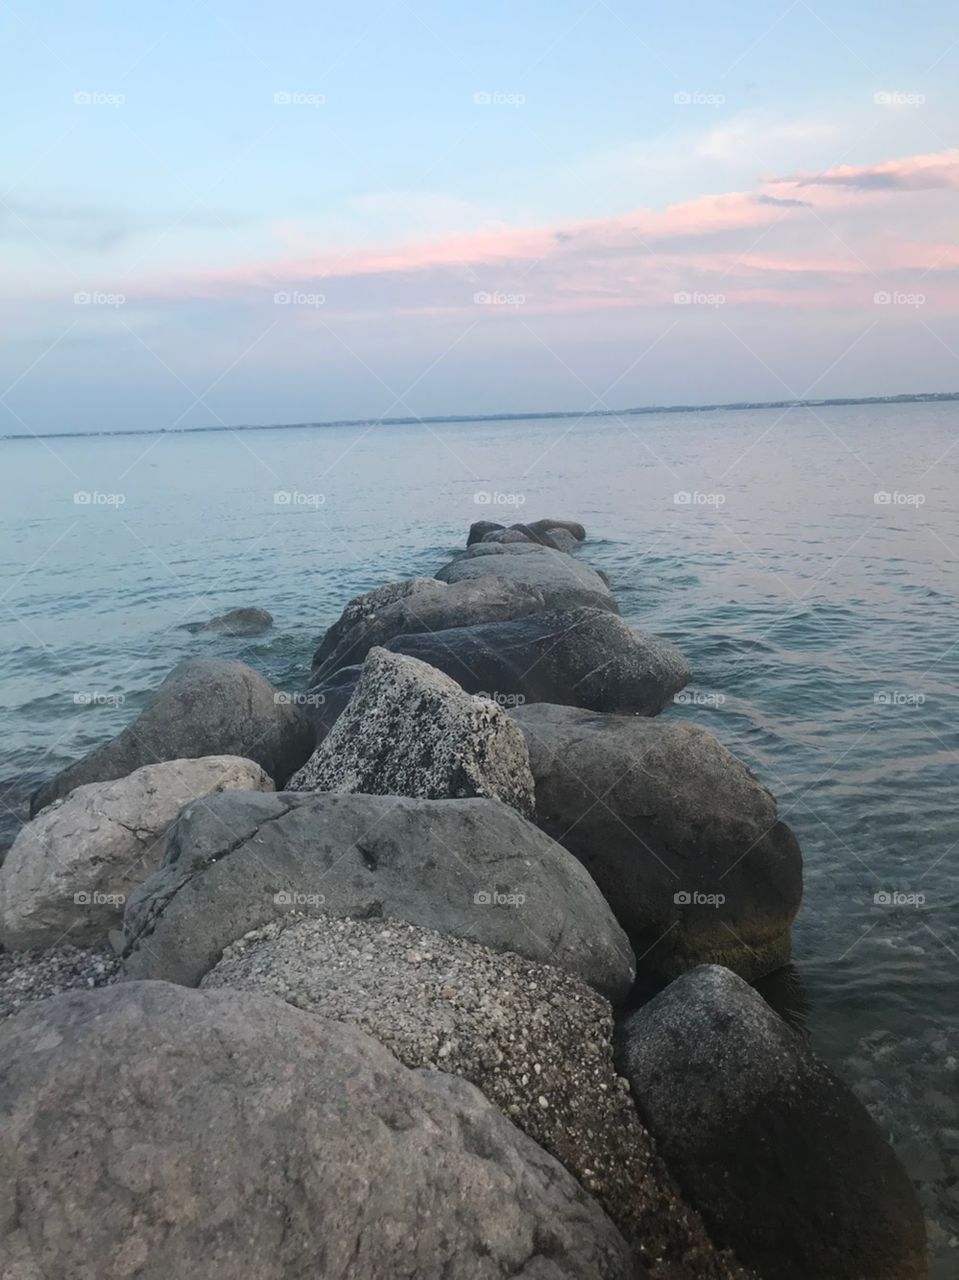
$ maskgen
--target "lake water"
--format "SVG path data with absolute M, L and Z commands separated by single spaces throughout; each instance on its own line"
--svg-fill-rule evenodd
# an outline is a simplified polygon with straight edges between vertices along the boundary
M 577 518 L 590 532 L 582 556 L 609 573 L 627 620 L 679 643 L 694 673 L 687 700 L 666 712 L 709 727 L 771 787 L 805 851 L 805 901 L 795 929 L 795 967 L 787 998 L 806 1022 L 818 1051 L 859 1091 L 923 1189 L 937 1276 L 953 1275 L 959 1253 L 959 1007 L 959 807 L 957 803 L 959 648 L 956 601 L 959 578 L 959 403 L 505 422 L 0 442 L 0 629 L 0 697 L 6 727 L 0 742 L 0 813 L 7 842 L 16 830 L 24 799 L 35 782 L 119 730 L 179 658 L 197 653 L 238 655 L 285 689 L 303 688 L 315 642 L 350 597 L 384 582 L 433 571 L 460 547 L 472 519 Z M 273 633 L 254 641 L 196 636 L 180 627 L 242 604 L 262 605 L 276 616 Z

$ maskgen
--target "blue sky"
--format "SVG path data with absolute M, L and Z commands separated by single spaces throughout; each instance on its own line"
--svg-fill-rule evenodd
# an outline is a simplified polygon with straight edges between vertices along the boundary
M 948 4 L 716 5 L 359 3 L 353 5 L 174 3 L 164 7 L 15 3 L 0 10 L 6 119 L 0 222 L 4 258 L 1 432 L 136 428 L 414 414 L 467 413 L 733 399 L 959 388 L 956 227 L 959 22 Z

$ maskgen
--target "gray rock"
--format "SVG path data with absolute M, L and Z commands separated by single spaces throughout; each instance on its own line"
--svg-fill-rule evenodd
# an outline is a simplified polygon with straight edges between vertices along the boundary
M 630 1081 L 640 1113 L 658 1143 L 660 1154 L 693 1205 L 700 1210 L 714 1239 L 729 1243 L 743 1263 L 776 1280 L 919 1280 L 926 1275 L 924 1222 L 912 1184 L 862 1105 L 815 1057 L 797 1033 L 788 1027 L 742 979 L 718 966 L 702 966 L 679 979 L 625 1022 L 620 1068 Z
M 124 916 L 125 970 L 129 978 L 162 978 L 192 986 L 219 960 L 224 948 L 248 932 L 292 911 L 355 917 L 391 916 L 567 969 L 614 1001 L 621 1001 L 632 987 L 634 955 L 603 897 L 578 861 L 510 808 L 492 799 L 432 801 L 393 797 L 315 793 L 258 794 L 233 791 L 186 808 L 169 831 L 165 864 L 130 897 Z
M 562 612 L 539 613 L 511 621 L 398 637 L 386 646 L 393 651 L 416 657 L 445 672 L 467 690 L 510 705 L 542 701 L 643 715 L 656 715 L 688 680 L 688 668 L 680 652 L 668 641 L 634 630 L 619 617 L 605 610 L 581 608 Z
M 625 1082 L 614 1070 L 611 1039 L 612 1021 L 610 1005 L 568 973 L 393 920 L 335 920 L 322 918 L 276 921 L 234 943 L 200 985 L 205 989 L 224 987 L 277 997 L 307 1011 L 361 1027 L 411 1068 L 431 1067 L 467 1079 L 519 1127 L 560 1162 L 601 1205 L 656 1278 L 742 1275 L 733 1262 L 716 1254 L 698 1217 L 685 1206 L 640 1122 Z
M 254 607 L 241 607 L 229 611 L 204 623 L 189 623 L 183 628 L 192 632 L 214 632 L 230 636 L 249 637 L 261 634 L 273 626 L 273 616 L 265 610 Z
M 583 562 L 561 551 L 531 543 L 493 543 L 479 542 L 463 554 L 438 570 L 435 576 L 442 581 L 455 583 L 492 573 L 543 591 L 548 608 L 557 610 L 586 606 L 618 612 L 618 607 L 608 585 L 598 572 Z
M 110 945 L 86 948 L 64 945 L 56 948 L 34 949 L 22 952 L 0 951 L 0 1021 L 19 1012 L 26 1006 L 71 989 L 92 989 L 115 981 L 119 974 L 120 958 Z
M 288 791 L 360 792 L 373 795 L 397 795 L 435 799 L 458 799 L 482 796 L 501 800 L 529 817 L 533 812 L 533 782 L 523 733 L 500 706 L 465 693 L 457 683 L 426 663 L 376 647 L 369 651 L 351 700 L 324 741 L 288 784 Z
M 371 647 L 381 645 L 398 636 L 515 618 L 546 610 L 544 594 L 535 588 L 493 575 L 450 585 L 431 578 L 419 578 L 378 588 L 350 601 L 339 620 L 329 629 L 314 656 L 313 682 L 323 681 L 343 666 L 361 664 Z
M 536 543 L 540 545 L 550 546 L 554 545 L 549 540 L 542 537 L 533 537 L 528 535 L 521 526 L 514 526 L 508 528 L 487 533 L 482 540 L 482 544 Z
M 503 529 L 504 525 L 491 521 L 478 521 L 472 523 L 468 532 L 467 547 L 471 546 L 475 543 L 481 542 L 487 533 Z
M 578 543 L 586 539 L 586 530 L 580 522 L 557 519 L 542 519 L 531 523 L 529 527 L 534 530 L 544 532 L 552 536 L 555 530 L 562 530 L 569 533 Z
M 467 1280 L 627 1280 L 634 1275 L 626 1243 L 600 1209 L 561 1166 L 497 1112 L 472 1085 L 449 1075 L 409 1070 L 361 1031 L 292 1008 L 281 1001 L 224 990 L 196 992 L 160 983 L 141 983 L 55 997 L 7 1021 L 0 1032 L 5 1121 L 0 1147 L 0 1242 L 6 1276 L 60 1280 L 157 1280 L 193 1276 L 208 1280 L 396 1280 L 399 1276 Z
M 122 920 L 125 900 L 133 888 L 155 871 L 161 859 L 163 833 L 185 804 L 227 789 L 273 791 L 273 784 L 259 764 L 228 755 L 146 765 L 124 778 L 81 786 L 47 808 L 21 829 L 0 870 L 0 941 L 7 950 L 25 950 L 56 945 L 67 937 L 75 944 L 102 941 Z
M 569 554 L 579 546 L 579 539 L 566 528 L 550 528 L 546 530 L 546 535 L 551 543 L 556 549 Z
M 147 764 L 213 755 L 234 755 L 256 761 L 280 787 L 310 755 L 316 742 L 307 716 L 258 673 L 242 662 L 215 658 L 193 658 L 182 661 L 164 680 L 135 720 L 118 735 L 66 769 L 38 789 L 31 801 L 31 815 L 82 784 L 120 778 Z
M 752 980 L 786 964 L 790 950 L 790 928 L 802 896 L 802 856 L 792 831 L 777 819 L 777 802 L 764 785 L 708 731 L 689 723 L 595 714 L 567 707 L 542 704 L 518 708 L 512 714 L 526 736 L 536 788 L 537 823 L 583 862 L 611 905 L 642 959 L 643 971 L 673 976 L 703 962 L 721 963 Z

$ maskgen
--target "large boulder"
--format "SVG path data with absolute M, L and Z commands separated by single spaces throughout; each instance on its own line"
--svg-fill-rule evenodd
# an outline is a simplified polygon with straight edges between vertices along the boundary
M 239 607 L 204 622 L 186 623 L 184 629 L 194 632 L 212 632 L 235 637 L 251 637 L 261 634 L 273 626 L 273 616 L 267 611 L 257 607 Z
M 472 523 L 468 532 L 467 543 L 468 548 L 476 543 L 483 541 L 487 534 L 496 531 L 506 528 L 501 524 L 496 522 L 483 520 L 485 521 L 477 521 Z
M 549 608 L 558 610 L 586 606 L 618 612 L 618 606 L 605 579 L 588 565 L 562 551 L 528 542 L 506 543 L 479 542 L 436 572 L 435 577 L 450 584 L 494 574 L 543 591 Z
M 490 799 L 433 801 L 393 797 L 315 793 L 256 794 L 233 791 L 187 807 L 169 830 L 165 864 L 129 898 L 124 919 L 126 975 L 135 978 L 161 978 L 194 986 L 219 959 L 225 947 L 250 931 L 292 911 L 355 917 L 391 916 L 570 970 L 611 999 L 620 1002 L 630 990 L 634 974 L 634 955 L 606 902 L 579 862 L 511 808 Z
M 693 1205 L 700 1210 L 716 1242 L 730 1245 L 745 1264 L 776 1280 L 917 1280 L 926 1276 L 924 1220 L 913 1186 L 877 1127 L 851 1092 L 820 1063 L 797 1033 L 786 1025 L 742 979 L 718 966 L 703 966 L 682 977 L 628 1019 L 623 1029 L 621 1069 L 630 1082 L 639 1109 L 667 1165 Z
M 314 732 L 302 710 L 249 666 L 239 661 L 211 658 L 190 658 L 177 665 L 150 698 L 137 718 L 113 739 L 99 747 L 40 787 L 30 802 L 32 815 L 81 784 L 119 779 L 148 764 L 213 755 L 234 755 L 253 760 L 280 786 L 307 760 L 315 744 Z
M 208 1280 L 313 1280 L 323 1277 L 495 1280 L 631 1280 L 636 1274 L 626 1243 L 600 1209 L 560 1165 L 502 1116 L 473 1086 L 450 1075 L 409 1070 L 369 1036 L 275 1000 L 224 990 L 196 992 L 161 983 L 140 983 L 60 996 L 11 1018 L 0 1031 L 0 1075 L 4 1081 L 0 1151 L 0 1246 L 5 1276 L 57 1280 L 156 1280 L 192 1276 Z
M 511 705 L 542 701 L 649 716 L 657 714 L 688 681 L 689 670 L 681 653 L 670 642 L 629 627 L 621 618 L 605 610 L 582 608 L 563 612 L 538 613 L 510 621 L 399 637 L 388 644 L 390 650 L 416 657 L 445 672 L 466 690 Z
M 523 733 L 502 708 L 489 701 L 468 695 L 454 680 L 419 660 L 374 647 L 368 654 L 353 696 L 335 725 L 305 765 L 289 780 L 288 791 L 358 792 L 376 795 L 398 795 L 436 799 L 459 799 L 483 796 L 504 801 L 528 817 L 533 814 L 533 782 Z
M 418 578 L 381 587 L 351 600 L 338 621 L 330 627 L 314 656 L 313 681 L 322 681 L 342 667 L 362 663 L 371 647 L 384 644 L 398 636 L 511 619 L 546 610 L 544 593 L 535 588 L 494 574 L 449 585 L 432 578 Z
M 47 808 L 21 829 L 0 870 L 0 942 L 9 951 L 53 946 L 68 936 L 73 945 L 101 941 L 122 921 L 125 900 L 135 886 L 156 870 L 162 856 L 162 834 L 186 804 L 225 790 L 273 791 L 273 784 L 263 769 L 252 761 L 227 755 L 146 765 L 126 777 L 109 782 L 84 784 Z
M 639 1120 L 625 1081 L 614 1072 L 610 1005 L 571 975 L 463 940 L 391 920 L 338 920 L 318 918 L 276 921 L 234 943 L 200 985 L 204 988 L 227 987 L 279 998 L 307 1011 L 358 1026 L 387 1047 L 408 1067 L 437 1069 L 469 1080 L 514 1123 L 563 1164 L 598 1201 L 657 1278 L 740 1275 L 732 1260 L 717 1256 L 698 1217 L 682 1201 Z
M 785 964 L 790 954 L 790 925 L 802 901 L 802 856 L 791 830 L 777 818 L 777 802 L 764 785 L 708 731 L 689 723 L 596 714 L 568 707 L 543 704 L 520 707 L 512 713 L 526 737 L 535 782 L 537 823 L 584 862 L 631 939 L 645 971 L 671 976 L 704 962 L 722 963 L 752 980 Z

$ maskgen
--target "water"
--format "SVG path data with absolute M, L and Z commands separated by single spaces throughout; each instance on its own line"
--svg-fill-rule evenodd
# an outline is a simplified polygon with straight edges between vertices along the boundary
M 1 442 L 0 691 L 6 726 L 0 746 L 0 815 L 9 841 L 31 785 L 118 730 L 179 658 L 197 653 L 238 655 L 286 689 L 302 688 L 316 641 L 350 596 L 390 580 L 432 572 L 461 544 L 472 519 L 581 518 L 591 534 L 583 555 L 610 574 L 628 620 L 677 641 L 694 671 L 690 702 L 666 713 L 707 725 L 772 787 L 805 852 L 805 901 L 795 929 L 796 1004 L 820 1053 L 859 1091 L 923 1187 L 937 1275 L 953 1274 L 959 1228 L 956 977 L 959 972 L 959 849 L 956 592 L 959 581 L 959 404 L 726 412 L 609 419 L 267 431 L 244 433 Z M 192 635 L 180 626 L 244 603 L 270 609 L 275 631 L 254 641 Z M 874 895 L 897 892 L 913 898 L 885 906 Z

